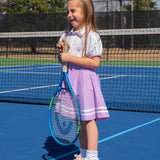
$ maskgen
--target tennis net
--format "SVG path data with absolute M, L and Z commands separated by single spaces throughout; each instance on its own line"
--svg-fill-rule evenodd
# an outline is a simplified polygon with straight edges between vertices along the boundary
M 101 58 L 101 64 L 97 71 L 100 77 L 102 91 L 107 105 L 109 109 L 138 111 L 155 112 L 160 112 L 160 28 L 148 28 L 146 29 L 127 29 L 105 30 L 100 30 L 98 31 L 101 37 L 103 45 L 103 54 Z M 0 33 L 0 101 L 42 104 L 49 104 L 52 96 L 58 84 L 61 72 L 61 65 L 58 61 L 58 51 L 56 47 L 56 44 L 63 31 L 55 32 L 22 32 Z

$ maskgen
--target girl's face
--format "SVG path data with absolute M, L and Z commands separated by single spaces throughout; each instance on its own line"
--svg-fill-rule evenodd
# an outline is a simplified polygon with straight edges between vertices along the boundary
M 77 30 L 85 26 L 84 19 L 84 15 L 81 7 L 80 6 L 80 1 L 78 0 L 69 0 L 67 4 L 68 11 L 67 14 L 68 14 L 67 17 L 70 24 L 71 22 L 71 24 L 74 28 L 74 30 Z

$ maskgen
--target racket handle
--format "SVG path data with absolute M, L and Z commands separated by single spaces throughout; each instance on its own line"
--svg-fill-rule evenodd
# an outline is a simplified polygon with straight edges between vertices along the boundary
M 68 51 L 68 43 L 64 42 L 63 53 L 69 52 Z M 62 72 L 67 72 L 67 63 L 63 63 L 62 68 Z
M 64 45 L 63 50 L 64 53 L 68 52 L 68 44 L 69 43 L 65 42 L 62 44 Z

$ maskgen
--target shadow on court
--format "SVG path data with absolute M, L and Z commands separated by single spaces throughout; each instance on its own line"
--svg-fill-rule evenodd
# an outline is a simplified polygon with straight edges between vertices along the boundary
M 77 146 L 73 144 L 73 145 L 65 147 L 61 145 L 60 145 L 50 136 L 48 137 L 47 137 L 45 142 L 44 145 L 43 149 L 45 149 L 48 153 L 49 154 L 45 154 L 41 157 L 45 160 L 47 160 L 55 158 L 58 159 L 55 157 L 59 157 L 60 159 L 61 155 L 64 155 L 77 150 L 77 154 L 78 153 L 78 149 L 79 150 Z M 69 159 L 73 159 L 73 154 L 69 155 L 66 157 Z M 75 151 L 74 153 L 76 153 Z

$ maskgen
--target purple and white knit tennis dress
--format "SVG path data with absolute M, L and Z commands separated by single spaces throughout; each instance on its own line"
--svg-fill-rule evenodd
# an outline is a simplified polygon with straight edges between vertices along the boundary
M 102 94 L 99 77 L 96 72 L 95 69 L 90 69 L 73 64 L 69 63 L 68 66 L 68 76 L 73 90 L 79 102 L 81 113 L 82 122 L 83 121 L 87 121 L 95 119 L 97 121 L 103 120 L 109 118 L 109 114 Z M 85 39 L 85 27 L 78 31 L 75 31 L 71 30 L 68 34 L 66 40 L 70 45 L 70 47 L 69 51 L 73 56 L 82 57 L 84 53 L 82 53 L 83 51 Z M 102 43 L 100 37 L 96 32 L 90 31 L 88 35 L 87 42 L 87 49 L 86 53 L 88 57 L 90 57 L 101 56 L 102 52 Z M 60 41 L 65 37 L 65 33 L 61 36 Z

